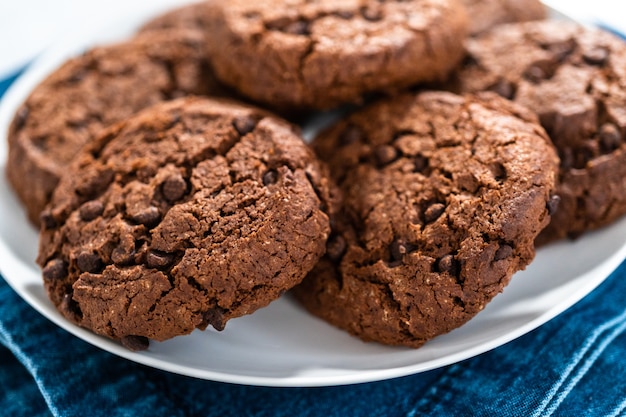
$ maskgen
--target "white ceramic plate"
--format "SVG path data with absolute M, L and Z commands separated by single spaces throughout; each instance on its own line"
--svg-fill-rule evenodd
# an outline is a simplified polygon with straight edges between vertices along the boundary
M 535 260 L 527 270 L 515 275 L 511 284 L 478 315 L 463 327 L 429 342 L 420 349 L 397 348 L 362 342 L 309 315 L 287 296 L 250 316 L 231 320 L 223 332 L 208 330 L 161 343 L 152 342 L 149 350 L 137 353 L 130 352 L 116 343 L 69 324 L 60 316 L 46 297 L 38 268 L 34 262 L 37 249 L 37 233 L 27 221 L 3 174 L 0 178 L 0 272 L 20 296 L 51 321 L 93 345 L 133 361 L 164 370 L 210 380 L 265 386 L 319 386 L 366 382 L 417 373 L 457 362 L 497 347 L 536 328 L 578 301 L 604 280 L 626 256 L 626 219 L 600 231 L 586 235 L 575 242 L 563 242 L 540 250 Z M 0 169 L 4 172 L 6 156 L 6 130 L 15 110 L 39 81 L 68 57 L 96 43 L 103 43 L 129 36 L 134 28 L 157 10 L 155 2 L 128 13 L 125 18 L 106 30 L 93 29 L 51 50 L 35 63 L 13 86 L 0 104 Z M 158 9 L 173 1 L 160 0 Z

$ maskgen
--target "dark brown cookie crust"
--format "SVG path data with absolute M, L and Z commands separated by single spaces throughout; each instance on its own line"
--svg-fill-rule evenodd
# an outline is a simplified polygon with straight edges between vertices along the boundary
M 211 325 L 220 331 L 229 319 L 250 313 L 267 304 L 301 281 L 323 254 L 330 227 L 327 211 L 332 205 L 327 178 L 313 153 L 288 123 L 253 108 L 226 102 L 186 98 L 159 104 L 109 128 L 80 152 L 62 177 L 49 206 L 44 213 L 38 262 L 43 269 L 44 284 L 53 303 L 66 318 L 99 334 L 122 341 L 133 350 L 147 339 L 163 340 Z
M 79 149 L 105 127 L 157 102 L 190 94 L 205 95 L 222 92 L 213 76 L 204 51 L 206 40 L 203 34 L 191 30 L 146 34 L 127 42 L 93 49 L 65 63 L 37 87 L 17 112 L 9 131 L 9 152 L 6 173 L 15 191 L 26 207 L 29 219 L 35 224 L 39 224 L 39 215 L 48 201 L 60 176 Z
M 252 99 L 277 109 L 324 109 L 348 102 L 359 102 L 366 93 L 398 90 L 419 82 L 442 80 L 463 56 L 462 41 L 466 33 L 466 21 L 464 9 L 456 0 L 411 0 L 400 2 L 380 2 L 375 0 L 339 2 L 328 0 L 317 2 L 279 0 L 259 2 L 243 0 L 217 0 L 210 3 L 214 9 L 211 31 L 217 40 L 209 45 L 216 74 L 220 80 Z
M 416 96 L 407 95 L 375 104 L 348 117 L 313 142 L 321 158 L 329 161 L 331 171 L 344 195 L 343 212 L 333 228 L 326 257 L 293 292 L 306 308 L 314 314 L 367 341 L 418 347 L 430 339 L 460 326 L 480 311 L 509 281 L 514 272 L 524 268 L 534 258 L 534 239 L 549 220 L 549 205 L 558 165 L 557 156 L 545 133 L 531 113 L 493 94 L 463 97 L 443 92 L 426 92 Z
M 557 192 L 561 200 L 551 223 L 537 240 L 540 244 L 566 237 L 576 237 L 585 231 L 605 226 L 626 213 L 626 101 L 626 44 L 609 33 L 562 21 L 545 21 L 501 26 L 478 38 L 468 41 L 469 58 L 458 77 L 458 91 L 470 92 L 484 90 L 492 90 L 534 110 L 560 153 L 561 165 Z
M 522 22 L 545 19 L 547 16 L 547 8 L 538 0 L 461 0 L 466 9 L 469 23 L 469 33 L 474 36 L 484 32 L 497 25 L 507 23 Z

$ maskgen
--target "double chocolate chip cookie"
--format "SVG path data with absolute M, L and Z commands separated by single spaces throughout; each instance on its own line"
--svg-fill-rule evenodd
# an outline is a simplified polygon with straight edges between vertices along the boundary
M 95 48 L 67 62 L 36 87 L 26 101 L 18 110 L 10 128 L 9 137 L 9 152 L 6 171 L 9 180 L 18 196 L 26 207 L 29 219 L 35 224 L 39 224 L 39 216 L 49 199 L 60 177 L 78 150 L 105 127 L 157 102 L 191 94 L 200 95 L 218 94 L 223 91 L 214 79 L 204 51 L 206 40 L 204 34 L 194 29 L 148 33 L 119 44 Z
M 209 47 L 216 74 L 220 80 L 251 99 L 280 110 L 311 109 L 326 109 L 343 103 L 358 102 L 368 93 L 397 91 L 417 83 L 443 80 L 462 58 L 466 24 L 465 10 L 456 0 L 358 1 L 333 1 L 279 0 L 256 2 L 245 0 L 216 0 L 208 3 L 212 7 L 210 28 L 215 40 Z
M 313 153 L 288 123 L 251 107 L 205 99 L 185 98 L 159 104 L 109 128 L 85 147 L 68 166 L 43 216 L 38 262 L 43 269 L 44 284 L 53 303 L 66 318 L 99 334 L 122 341 L 130 349 L 146 348 L 149 339 L 163 340 L 211 325 L 221 331 L 229 319 L 251 313 L 264 306 L 301 281 L 323 254 L 330 230 L 328 213 L 333 204 L 326 174 Z
M 535 111 L 558 151 L 561 163 L 557 193 L 561 201 L 550 225 L 540 236 L 538 243 L 543 243 L 566 237 L 575 237 L 586 231 L 609 224 L 626 213 L 626 47 L 625 43 L 609 33 L 567 22 L 553 20 L 500 26 L 482 36 L 468 41 L 468 58 L 458 77 L 457 91 L 467 92 L 492 90 Z
M 329 161 L 331 172 L 344 194 L 343 209 L 333 228 L 326 255 L 317 267 L 293 292 L 310 312 L 365 340 L 418 348 L 428 340 L 462 325 L 484 308 L 487 303 L 507 285 L 513 274 L 530 263 L 535 253 L 534 239 L 549 221 L 558 163 L 557 155 L 535 116 L 527 110 L 491 93 L 474 96 L 460 96 L 443 92 L 425 92 L 418 95 L 406 95 L 374 104 L 348 117 L 317 138 L 313 144 L 322 159 Z

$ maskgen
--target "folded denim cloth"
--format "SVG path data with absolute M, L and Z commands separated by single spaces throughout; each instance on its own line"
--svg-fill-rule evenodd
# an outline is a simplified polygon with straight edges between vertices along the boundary
M 119 358 L 86 343 L 54 325 L 21 300 L 4 281 L 0 279 L 0 341 L 6 348 L 0 348 L 0 414 L 15 416 L 84 416 L 320 416 L 584 416 L 623 416 L 626 412 L 626 295 L 626 263 L 623 263 L 601 286 L 572 308 L 536 330 L 508 344 L 469 360 L 434 371 L 396 379 L 348 386 L 313 388 L 275 388 L 244 386 L 199 380 L 153 369 Z
M 6 91 L 13 82 L 20 76 L 22 71 L 18 70 L 16 72 L 5 77 L 4 78 L 0 77 L 0 99 Z
M 15 416 L 287 416 L 520 416 L 626 416 L 626 295 L 626 261 L 597 289 L 569 310 L 532 332 L 508 344 L 469 360 L 433 371 L 385 381 L 346 386 L 313 388 L 275 388 L 244 386 L 194 379 L 146 367 L 120 358 L 87 344 L 51 323 L 29 306 L 0 277 L 0 387 L 0 415 Z M 0 97 L 10 82 L 0 82 Z

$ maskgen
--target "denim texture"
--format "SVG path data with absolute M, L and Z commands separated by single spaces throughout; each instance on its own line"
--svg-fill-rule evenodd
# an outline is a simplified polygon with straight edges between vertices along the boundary
M 0 342 L 9 349 L 0 348 L 0 415 L 23 416 L 45 416 L 48 411 L 55 416 L 86 416 L 99 416 L 464 416 L 626 416 L 626 262 L 597 289 L 569 310 L 532 332 L 508 344 L 479 356 L 435 371 L 384 381 L 346 386 L 313 388 L 274 388 L 245 386 L 200 380 L 168 373 L 131 362 L 95 348 L 54 325 L 21 300 L 4 281 L 0 279 Z
M 152 416 L 256 416 L 325 417 L 348 416 L 626 416 L 626 261 L 598 288 L 570 309 L 534 331 L 501 347 L 471 359 L 438 370 L 390 380 L 346 386 L 311 388 L 276 388 L 245 386 L 200 380 L 160 371 L 122 359 L 92 346 L 54 325 L 29 306 L 0 277 L 0 416 L 131 416 L 135 417 Z M 14 78 L 0 82 L 0 96 Z
M 23 70 L 16 70 L 13 74 L 9 74 L 9 75 L 2 79 L 0 79 L 0 99 L 6 91 L 13 82 L 21 75 L 22 71 Z

